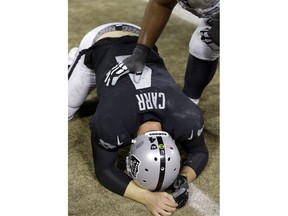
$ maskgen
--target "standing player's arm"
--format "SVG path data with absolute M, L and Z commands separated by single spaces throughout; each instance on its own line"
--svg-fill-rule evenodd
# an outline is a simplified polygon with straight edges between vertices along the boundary
M 134 74 L 134 81 L 138 84 L 141 80 L 141 78 L 145 64 L 146 59 L 152 47 L 153 47 L 160 36 L 168 21 L 170 17 L 171 13 L 177 2 L 176 0 L 150 0 L 147 5 L 145 11 L 142 23 L 140 34 L 138 39 L 137 44 L 131 56 L 120 62 L 113 67 L 107 72 L 105 82 L 107 87 L 108 85 L 114 86 L 117 82 L 119 78 L 127 74 L 132 73 Z
M 177 3 L 177 1 L 175 0 L 150 0 L 147 5 L 145 11 L 142 23 L 140 35 L 137 43 L 145 46 L 149 48 L 153 47 L 160 36 L 167 23 L 169 19 L 173 9 Z

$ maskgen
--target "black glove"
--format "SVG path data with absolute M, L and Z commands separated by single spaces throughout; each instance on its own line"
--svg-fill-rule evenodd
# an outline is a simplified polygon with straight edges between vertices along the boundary
M 189 192 L 188 193 L 189 186 L 186 177 L 181 175 L 178 175 L 178 176 L 174 182 L 173 185 L 173 189 L 174 191 L 172 195 L 176 203 L 178 203 L 177 209 L 178 208 L 180 208 L 184 206 L 188 200 Z
M 145 65 L 146 58 L 150 51 L 150 49 L 143 45 L 139 44 L 137 44 L 131 56 L 130 56 L 121 62 L 120 62 L 109 71 L 106 75 L 106 77 L 104 81 L 108 87 L 110 85 L 114 86 L 120 77 L 124 75 L 129 73 L 133 73 L 134 75 L 134 80 L 137 84 L 138 83 L 140 82 L 142 73 Z
M 210 37 L 214 42 L 216 44 L 219 46 L 220 46 L 220 38 L 219 34 L 220 26 L 219 27 L 220 19 L 220 15 L 219 13 L 211 17 L 208 21 L 208 23 L 211 27 L 211 29 L 207 32 Z
M 212 17 L 211 17 L 205 22 L 212 28 L 204 28 L 204 29 L 200 31 L 201 39 L 204 42 L 213 50 L 218 51 L 219 49 L 220 44 L 219 27 L 220 29 L 219 23 L 220 21 L 219 14 L 217 14 Z

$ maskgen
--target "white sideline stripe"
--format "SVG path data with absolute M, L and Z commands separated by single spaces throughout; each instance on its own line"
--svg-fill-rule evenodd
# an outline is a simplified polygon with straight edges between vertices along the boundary
M 192 183 L 190 183 L 189 186 L 189 196 L 188 205 L 199 212 L 201 215 L 206 216 L 219 216 L 220 214 L 220 209 L 219 204 L 214 201 L 207 196 L 199 189 Z
M 178 4 L 177 4 L 174 9 L 172 13 L 173 14 L 184 20 L 194 24 L 194 25 L 198 25 L 199 23 L 199 18 L 186 10 L 185 10 Z M 147 0 L 143 0 L 147 2 L 149 1 Z

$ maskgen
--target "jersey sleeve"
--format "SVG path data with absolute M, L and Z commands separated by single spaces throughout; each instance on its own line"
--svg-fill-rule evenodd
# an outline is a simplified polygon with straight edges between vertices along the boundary
M 97 138 L 92 136 L 92 144 L 93 156 L 95 173 L 99 183 L 109 190 L 122 196 L 123 196 L 128 185 L 131 180 L 131 178 L 118 168 L 115 165 L 117 158 L 117 150 L 106 150 L 96 143 Z

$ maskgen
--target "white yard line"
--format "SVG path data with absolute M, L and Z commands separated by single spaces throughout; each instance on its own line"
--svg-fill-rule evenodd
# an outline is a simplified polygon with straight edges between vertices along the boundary
M 189 196 L 188 205 L 199 212 L 201 215 L 206 216 L 219 216 L 220 214 L 220 209 L 219 204 L 214 201 L 206 195 L 192 183 L 190 183 L 189 186 Z

